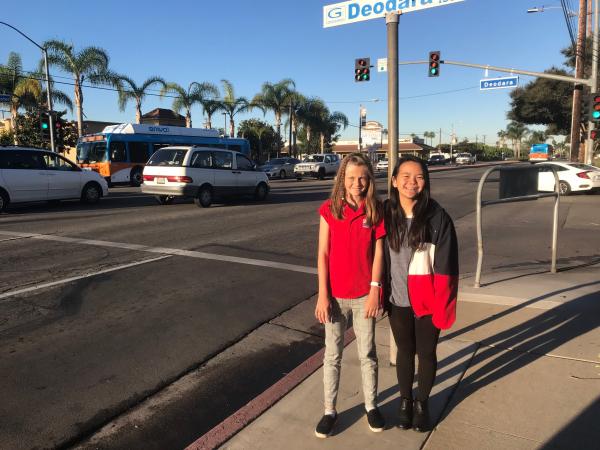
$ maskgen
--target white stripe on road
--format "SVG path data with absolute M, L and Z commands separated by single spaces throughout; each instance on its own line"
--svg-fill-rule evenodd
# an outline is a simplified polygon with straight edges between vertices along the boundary
M 148 263 L 172 257 L 171 254 L 159 257 L 118 266 L 83 275 L 36 285 L 30 287 L 12 291 L 10 291 L 0 294 L 0 303 L 5 303 L 7 298 L 18 295 L 23 294 L 42 289 L 48 288 L 67 283 L 95 276 L 120 270 Z

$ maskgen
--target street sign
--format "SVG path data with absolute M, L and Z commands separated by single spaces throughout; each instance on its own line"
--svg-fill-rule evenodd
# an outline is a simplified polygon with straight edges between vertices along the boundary
M 377 61 L 377 71 L 380 72 L 386 72 L 387 70 L 387 58 L 378 58 Z
M 435 7 L 448 5 L 465 1 L 463 0 L 354 0 L 323 6 L 323 28 L 343 25 L 356 22 L 385 17 L 387 13 L 396 12 L 406 13 Z
M 11 100 L 12 95 L 10 94 L 0 94 L 0 102 L 5 103 L 9 103 Z
M 487 90 L 518 87 L 519 77 L 517 76 L 510 76 L 512 77 L 507 77 L 489 78 L 480 80 L 480 90 Z

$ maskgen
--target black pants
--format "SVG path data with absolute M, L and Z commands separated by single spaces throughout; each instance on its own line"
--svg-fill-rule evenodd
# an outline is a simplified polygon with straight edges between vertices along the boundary
M 424 401 L 428 399 L 435 379 L 437 367 L 437 358 L 436 351 L 440 330 L 433 325 L 431 316 L 415 317 L 411 307 L 398 307 L 390 304 L 389 321 L 395 342 L 398 348 L 396 363 L 396 369 L 400 394 L 403 397 L 413 399 L 412 389 L 415 373 L 415 354 L 418 355 L 418 390 L 415 399 Z

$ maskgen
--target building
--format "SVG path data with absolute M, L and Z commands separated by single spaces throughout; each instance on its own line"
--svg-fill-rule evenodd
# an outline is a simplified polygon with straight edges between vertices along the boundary
M 158 125 L 164 125 L 186 127 L 186 122 L 185 117 L 169 109 L 157 108 L 147 113 L 142 115 L 141 120 L 141 124 Z

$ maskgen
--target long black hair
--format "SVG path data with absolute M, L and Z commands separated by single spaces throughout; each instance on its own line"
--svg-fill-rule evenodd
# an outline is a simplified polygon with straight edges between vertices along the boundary
M 391 176 L 398 181 L 397 176 L 401 165 L 407 162 L 413 162 L 419 164 L 422 170 L 425 183 L 423 190 L 416 196 L 416 203 L 413 209 L 413 216 L 411 225 L 407 234 L 407 228 L 406 217 L 400 203 L 400 199 L 398 191 L 390 182 L 389 191 L 390 193 L 389 200 L 385 202 L 385 225 L 388 241 L 391 249 L 398 252 L 402 244 L 406 240 L 407 245 L 413 250 L 422 249 L 427 239 L 427 216 L 431 201 L 430 194 L 430 182 L 428 169 L 426 163 L 422 159 L 409 155 L 399 158 Z

